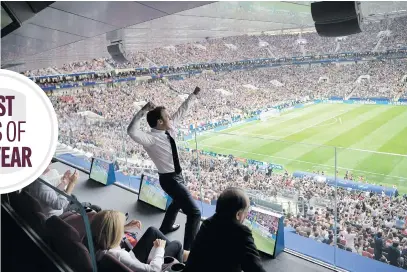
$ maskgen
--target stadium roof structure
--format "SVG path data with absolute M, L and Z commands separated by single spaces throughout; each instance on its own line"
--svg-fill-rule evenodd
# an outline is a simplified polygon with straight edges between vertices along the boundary
M 134 52 L 159 47 L 189 43 L 231 36 L 251 34 L 288 32 L 314 29 L 310 8 L 311 1 L 299 2 L 294 1 L 290 2 L 187 2 L 176 1 L 140 2 L 64 1 L 53 3 L 23 23 L 21 27 L 1 39 L 1 49 L 2 65 L 20 71 L 56 66 L 61 66 L 66 63 L 89 60 L 94 58 L 109 57 L 107 47 L 111 42 L 112 33 L 122 39 L 124 48 L 128 52 Z M 375 14 L 381 18 L 387 14 L 407 9 L 407 2 L 362 2 L 362 12 L 370 18 L 375 18 Z

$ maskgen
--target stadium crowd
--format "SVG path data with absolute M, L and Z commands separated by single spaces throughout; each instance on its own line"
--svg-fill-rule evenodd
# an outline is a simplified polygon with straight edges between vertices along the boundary
M 230 91 L 230 95 L 215 97 L 209 93 L 203 94 L 201 107 L 194 106 L 181 125 L 186 133 L 190 124 L 203 125 L 205 122 L 228 119 L 232 113 L 237 115 L 266 107 L 270 101 L 277 103 L 287 98 L 283 87 L 280 93 L 262 90 L 271 79 L 254 81 L 249 75 L 253 72 L 242 71 L 224 74 L 216 79 L 216 75 L 203 75 L 180 81 L 165 82 L 161 81 L 148 82 L 137 85 L 129 83 L 108 87 L 104 85 L 89 89 L 80 89 L 64 95 L 55 95 L 50 97 L 57 112 L 60 128 L 61 141 L 67 144 L 91 153 L 95 156 L 118 161 L 119 167 L 128 174 L 137 175 L 144 171 L 154 173 L 155 171 L 141 147 L 126 139 L 125 127 L 136 110 L 151 98 L 155 104 L 166 104 L 172 113 L 182 101 L 182 91 L 199 84 L 209 89 L 222 89 Z M 360 195 L 346 191 L 338 190 L 338 220 L 334 221 L 335 215 L 333 207 L 310 206 L 305 204 L 301 206 L 302 213 L 295 214 L 288 212 L 285 225 L 295 228 L 297 233 L 315 240 L 334 245 L 333 234 L 335 230 L 339 234 L 338 247 L 343 248 L 368 257 L 374 257 L 375 243 L 379 232 L 385 242 L 380 259 L 389 263 L 391 259 L 388 254 L 390 241 L 398 241 L 401 254 L 407 247 L 404 222 L 399 229 L 394 227 L 404 221 L 407 214 L 405 199 L 401 198 L 393 199 L 376 195 Z M 308 201 L 314 198 L 323 198 L 334 199 L 334 188 L 306 179 L 295 179 L 286 174 L 271 174 L 253 165 L 243 166 L 236 160 L 226 157 L 215 157 L 183 149 L 181 155 L 185 178 L 194 198 L 199 199 L 207 203 L 215 203 L 219 193 L 231 185 L 251 190 L 261 190 L 266 196 L 289 195 L 303 196 Z M 77 113 L 86 111 L 93 112 L 104 119 L 81 116 Z M 243 83 L 260 87 L 260 91 L 238 86 Z M 293 94 L 292 99 L 307 96 L 308 92 Z M 267 76 L 267 70 L 254 71 L 256 75 Z M 263 99 L 254 98 L 253 93 L 263 96 Z M 233 113 L 230 108 L 239 109 Z M 126 165 L 124 157 L 129 158 Z
M 305 208 L 302 213 L 295 215 L 288 215 L 285 221 L 285 225 L 294 228 L 297 234 L 324 243 L 331 245 L 335 245 L 342 249 L 346 250 L 371 258 L 400 267 L 406 267 L 407 241 L 406 219 L 407 213 L 407 201 L 405 197 L 393 198 L 387 196 L 374 194 L 368 192 L 364 193 L 338 189 L 336 196 L 334 188 L 316 183 L 309 180 L 307 182 L 301 181 L 302 186 L 309 186 L 308 192 L 320 191 L 322 187 L 327 197 L 329 197 L 332 203 L 336 202 L 337 212 L 336 214 L 334 207 L 327 207 L 321 208 L 302 206 Z
M 172 113 L 183 100 L 181 90 L 187 90 L 196 85 L 200 85 L 208 89 L 222 89 L 230 91 L 229 95 L 216 97 L 210 93 L 203 94 L 200 107 L 194 106 L 181 125 L 183 133 L 189 133 L 189 127 L 192 123 L 197 126 L 221 120 L 231 121 L 231 114 L 243 115 L 285 100 L 287 96 L 284 88 L 279 92 L 267 92 L 265 88 L 270 79 L 264 80 L 260 77 L 256 82 L 252 71 L 238 71 L 220 75 L 203 75 L 180 81 L 155 81 L 142 83 L 138 85 L 129 83 L 113 86 L 101 85 L 95 88 L 76 90 L 64 95 L 55 95 L 50 97 L 57 113 L 60 127 L 60 141 L 91 153 L 95 156 L 117 161 L 121 169 L 128 174 L 138 175 L 145 171 L 155 174 L 155 170 L 140 146 L 133 143 L 126 138 L 125 128 L 133 114 L 147 101 L 152 100 L 156 104 L 166 104 Z M 194 198 L 199 199 L 209 204 L 215 203 L 219 193 L 231 185 L 251 190 L 260 190 L 267 196 L 287 195 L 303 197 L 308 204 L 312 198 L 340 199 L 336 222 L 333 207 L 313 206 L 302 204 L 300 208 L 301 213 L 294 214 L 289 210 L 285 224 L 294 228 L 298 234 L 322 242 L 334 245 L 332 238 L 335 231 L 339 234 L 338 247 L 343 248 L 368 257 L 374 257 L 375 243 L 380 232 L 385 242 L 379 259 L 390 262 L 392 257 L 388 255 L 390 241 L 395 244 L 399 243 L 400 253 L 407 251 L 405 220 L 407 203 L 404 198 L 389 198 L 377 195 L 365 195 L 339 189 L 337 198 L 333 187 L 318 183 L 310 179 L 296 179 L 287 174 L 271 173 L 254 165 L 242 166 L 238 160 L 225 156 L 214 157 L 183 148 L 181 155 L 185 178 Z M 291 99 L 297 99 L 310 95 L 306 90 L 293 93 Z M 260 90 L 240 86 L 241 83 L 255 84 Z M 96 113 L 96 117 L 78 115 L 86 111 Z M 267 70 L 254 71 L 255 75 L 267 76 Z M 347 76 L 338 76 L 338 81 Z M 253 96 L 254 92 L 263 99 Z M 403 266 L 403 261 L 397 264 Z M 350 69 L 349 74 L 354 70 Z
M 184 75 L 176 80 L 164 78 L 166 85 L 176 93 L 182 94 L 185 88 L 198 85 L 212 91 L 205 97 L 213 100 L 217 97 L 222 97 L 217 103 L 227 103 L 228 108 L 241 108 L 240 104 L 248 102 L 255 103 L 254 107 L 264 107 L 264 103 L 281 101 L 284 95 L 286 100 L 301 98 L 306 96 L 324 98 L 335 96 L 340 97 L 357 97 L 362 98 L 377 97 L 393 99 L 402 97 L 405 93 L 407 77 L 405 72 L 407 64 L 402 60 L 394 60 L 392 61 L 382 61 L 360 62 L 356 64 L 345 64 L 341 65 L 331 64 L 281 66 L 276 68 L 261 68 L 257 69 L 214 72 L 207 72 L 196 75 Z M 49 79 L 37 79 L 36 83 L 44 88 L 56 85 L 60 82 L 85 84 L 89 81 L 95 81 L 102 84 L 111 81 L 115 76 L 111 73 L 89 76 L 79 76 L 75 78 L 67 76 Z M 123 85 L 117 88 L 131 94 L 130 88 Z M 118 77 L 123 78 L 133 75 L 123 74 Z M 212 96 L 212 92 L 219 92 L 219 96 Z M 211 115 L 219 115 L 218 111 Z M 98 87 L 95 89 L 102 89 L 105 87 Z M 126 85 L 131 86 L 131 82 Z M 255 91 L 256 96 L 252 95 Z
M 252 35 L 229 37 L 218 39 L 210 39 L 197 43 L 163 47 L 139 52 L 132 52 L 128 54 L 129 64 L 117 64 L 111 59 L 97 59 L 68 64 L 58 68 L 29 71 L 24 74 L 33 76 L 48 75 L 57 72 L 61 74 L 88 71 L 103 71 L 109 68 L 126 68 L 172 66 L 208 62 L 228 62 L 247 59 L 276 58 L 296 56 L 312 56 L 344 52 L 365 52 L 369 51 L 376 52 L 388 49 L 401 48 L 406 46 L 407 21 L 406 17 L 392 19 L 391 21 L 385 20 L 378 22 L 370 22 L 366 24 L 363 32 L 358 34 L 337 39 L 318 36 L 316 32 L 299 34 L 285 33 L 274 35 L 263 34 L 256 36 Z
M 333 64 L 319 65 L 286 66 L 238 71 L 208 72 L 193 76 L 186 76 L 181 80 L 150 80 L 139 82 L 129 82 L 55 91 L 49 96 L 58 116 L 60 142 L 84 151 L 93 156 L 115 161 L 123 172 L 130 175 L 139 175 L 143 172 L 156 173 L 155 169 L 140 145 L 134 144 L 127 136 L 126 127 L 135 113 L 148 101 L 167 107 L 169 112 L 174 112 L 185 97 L 185 91 L 189 91 L 198 86 L 207 91 L 200 94 L 200 105 L 192 107 L 180 124 L 180 138 L 196 129 L 206 129 L 244 119 L 278 105 L 292 105 L 293 101 L 305 102 L 312 98 L 345 97 L 383 97 L 392 99 L 403 97 L 406 87 L 401 81 L 407 69 L 405 60 L 384 60 L 380 62 L 363 62 L 341 65 Z M 286 210 L 285 226 L 293 228 L 299 235 L 368 257 L 402 267 L 407 266 L 407 232 L 406 228 L 407 202 L 403 196 L 397 198 L 338 189 L 316 182 L 310 178 L 296 179 L 286 172 L 281 174 L 253 165 L 244 164 L 237 158 L 227 156 L 214 156 L 188 149 L 188 144 L 181 142 L 180 156 L 187 186 L 195 198 L 209 204 L 216 203 L 220 192 L 231 186 L 260 191 L 271 201 L 289 196 L 294 204 L 298 202 L 298 213 L 294 209 Z M 338 40 L 318 37 L 316 33 L 304 33 L 300 35 L 270 35 L 230 37 L 193 44 L 173 46 L 129 54 L 130 64 L 115 64 L 110 58 L 68 64 L 59 68 L 55 67 L 24 73 L 28 76 L 37 76 L 56 72 L 67 73 L 90 71 L 104 71 L 114 68 L 143 67 L 219 61 L 232 61 L 247 59 L 304 55 L 316 55 L 339 52 L 358 52 L 387 49 L 396 46 L 402 46 L 406 39 L 406 19 L 394 19 L 390 27 L 391 35 L 377 34 L 386 28 L 383 23 L 369 25 L 366 32 Z M 98 80 L 102 82 L 114 78 L 113 74 L 107 73 L 90 77 L 63 77 L 36 81 L 42 87 L 52 86 L 61 82 L 82 82 Z M 315 204 L 315 199 L 325 200 L 320 203 L 336 203 L 336 208 L 332 205 Z M 136 73 L 123 73 L 119 77 L 132 76 Z M 141 129 L 148 129 L 144 121 Z

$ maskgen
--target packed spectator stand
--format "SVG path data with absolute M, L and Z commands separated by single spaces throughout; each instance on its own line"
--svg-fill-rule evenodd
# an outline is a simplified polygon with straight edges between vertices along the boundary
M 133 143 L 126 135 L 126 126 L 143 102 L 151 101 L 157 105 L 165 105 L 170 112 L 174 112 L 183 99 L 186 92 L 199 85 L 205 91 L 200 98 L 201 104 L 193 107 L 181 124 L 180 137 L 193 133 L 196 128 L 212 128 L 214 124 L 228 124 L 237 119 L 244 119 L 275 106 L 318 98 L 326 99 L 332 97 L 383 98 L 393 100 L 407 97 L 406 86 L 407 62 L 403 59 L 385 59 L 370 61 L 351 61 L 340 64 L 335 63 L 295 65 L 249 69 L 256 61 L 246 65 L 244 70 L 232 70 L 239 60 L 270 58 L 275 60 L 258 60 L 258 64 L 273 62 L 277 59 L 292 56 L 312 57 L 341 52 L 369 52 L 373 55 L 380 51 L 402 47 L 407 39 L 406 18 L 396 18 L 390 25 L 371 23 L 363 33 L 339 40 L 322 38 L 315 33 L 303 33 L 299 35 L 268 35 L 231 37 L 194 44 L 171 46 L 144 52 L 134 52 L 129 54 L 129 64 L 116 64 L 110 59 L 102 59 L 25 72 L 25 76 L 36 77 L 59 72 L 61 76 L 32 79 L 44 88 L 64 83 L 73 83 L 99 80 L 105 82 L 115 78 L 151 76 L 155 72 L 159 74 L 188 73 L 175 80 L 161 77 L 130 81 L 114 84 L 109 83 L 70 89 L 54 90 L 49 96 L 58 116 L 60 142 L 82 150 L 94 156 L 118 162 L 120 169 L 127 174 L 136 176 L 142 173 L 157 173 L 146 154 L 140 146 Z M 396 265 L 407 269 L 407 232 L 406 228 L 407 200 L 405 196 L 393 197 L 350 191 L 319 183 L 310 178 L 296 179 L 288 173 L 280 174 L 263 171 L 254 166 L 244 166 L 234 159 L 223 156 L 214 157 L 186 148 L 181 150 L 181 156 L 185 178 L 193 197 L 206 203 L 215 203 L 219 193 L 231 185 L 251 191 L 262 191 L 261 198 L 271 202 L 288 194 L 294 196 L 290 207 L 283 210 L 286 215 L 285 226 L 292 228 L 299 235 L 361 255 L 389 263 L 391 258 L 389 248 L 397 247 L 401 256 Z M 388 28 L 392 31 L 391 35 L 380 36 L 379 32 Z M 78 114 L 85 112 L 95 113 L 97 117 L 91 118 Z M 314 199 L 327 200 L 325 205 L 312 204 Z M 384 248 L 378 251 L 378 238 L 384 241 Z M 297 42 L 299 38 L 306 40 L 306 44 L 301 47 Z M 213 61 L 229 63 L 219 68 Z M 199 65 L 201 72 L 195 75 L 188 72 L 195 71 Z M 79 76 L 61 75 L 70 73 L 85 73 Z M 132 69 L 136 67 L 153 67 L 168 67 L 157 69 L 144 68 Z M 207 72 L 209 67 L 218 67 L 217 71 Z M 130 69 L 115 74 L 114 69 Z M 188 62 L 201 64 L 188 66 Z M 90 77 L 86 72 L 95 71 Z M 143 129 L 148 129 L 144 122 Z

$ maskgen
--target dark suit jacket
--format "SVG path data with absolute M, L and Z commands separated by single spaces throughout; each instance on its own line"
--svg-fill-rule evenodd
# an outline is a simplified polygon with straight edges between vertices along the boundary
M 259 254 L 253 240 L 252 234 L 250 229 L 236 221 L 226 220 L 216 214 L 203 222 L 192 246 L 186 266 L 183 272 L 241 272 L 242 270 L 246 272 L 265 272 L 262 266 Z
M 399 260 L 401 253 L 400 255 L 400 250 L 398 248 L 391 246 L 388 249 L 388 255 L 387 259 L 390 263 L 390 264 L 395 266 L 399 266 L 399 265 L 398 258 Z
M 383 254 L 383 250 L 384 244 L 382 238 L 380 238 L 376 236 L 375 238 L 375 242 L 374 253 L 376 259 L 380 259 L 380 256 L 381 258 Z

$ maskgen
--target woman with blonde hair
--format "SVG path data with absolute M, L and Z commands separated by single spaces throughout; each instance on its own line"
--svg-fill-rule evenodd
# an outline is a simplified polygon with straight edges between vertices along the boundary
M 188 252 L 183 252 L 182 244 L 178 241 L 170 241 L 157 229 L 153 227 L 149 227 L 130 253 L 119 247 L 124 236 L 124 231 L 136 227 L 141 228 L 141 222 L 134 220 L 125 225 L 126 218 L 124 214 L 120 212 L 111 210 L 105 210 L 96 214 L 93 218 L 91 225 L 93 240 L 98 259 L 102 258 L 104 254 L 110 254 L 133 271 L 142 272 L 160 272 L 164 261 L 164 256 L 172 256 L 180 262 L 186 261 L 182 259 L 187 258 Z

